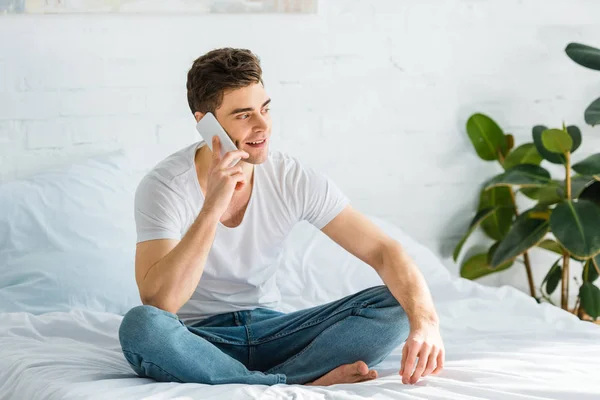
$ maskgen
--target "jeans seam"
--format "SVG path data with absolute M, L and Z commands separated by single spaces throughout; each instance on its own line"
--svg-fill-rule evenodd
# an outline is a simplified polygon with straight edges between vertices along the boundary
M 140 369 L 144 363 L 150 364 L 154 366 L 158 369 L 163 373 L 167 375 L 179 383 L 185 383 L 180 379 L 178 378 L 166 371 L 161 367 L 153 362 L 144 360 L 142 356 L 138 353 L 127 350 L 123 350 L 124 353 L 128 353 L 137 356 L 141 361 L 139 367 Z M 126 359 L 130 364 L 132 364 L 127 358 Z
M 193 331 L 191 331 L 191 332 L 200 337 L 212 343 L 221 343 L 239 346 L 244 346 L 248 344 L 246 342 L 236 341 L 225 340 L 218 337 L 205 337 L 198 333 Z M 202 329 L 202 327 L 191 327 L 187 326 L 188 330 L 193 329 L 203 330 Z
M 303 349 L 298 353 L 294 355 L 282 363 L 269 369 L 269 370 L 265 371 L 266 374 L 277 374 L 277 372 L 272 372 L 285 367 L 293 361 L 299 357 L 312 347 L 318 338 L 325 332 L 331 329 L 345 320 L 345 318 L 331 325 L 322 331 Z
M 220 343 L 238 346 L 247 346 L 248 344 L 249 343 L 233 341 L 225 340 L 218 338 L 206 338 L 202 336 L 199 336 L 206 340 L 212 343 Z
M 167 375 L 174 380 L 179 383 L 184 383 L 183 381 L 166 371 L 158 365 L 152 362 L 148 361 L 142 361 L 141 365 L 142 364 L 145 363 L 153 365 L 163 373 Z
M 250 339 L 251 337 L 251 333 L 249 325 L 244 325 L 247 337 L 248 349 L 248 357 L 247 364 L 249 368 L 252 364 L 252 350 L 253 346 L 250 345 L 251 341 Z
M 318 319 L 310 321 L 300 326 L 293 330 L 289 331 L 279 332 L 273 335 L 251 342 L 251 344 L 259 345 L 278 338 L 292 334 L 302 329 L 313 326 L 323 321 L 333 317 L 341 313 L 350 309 L 356 308 L 358 305 L 362 308 L 367 307 L 370 301 L 362 301 L 360 302 L 352 303 L 347 307 L 343 309 L 339 310 L 335 313 L 327 315 Z

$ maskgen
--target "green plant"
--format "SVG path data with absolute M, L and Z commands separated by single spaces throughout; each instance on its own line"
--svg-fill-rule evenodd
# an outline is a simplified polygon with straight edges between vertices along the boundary
M 453 257 L 456 261 L 466 240 L 474 230 L 480 227 L 494 242 L 485 253 L 474 254 L 461 265 L 460 273 L 463 278 L 474 279 L 510 268 L 521 255 L 526 269 L 530 293 L 539 302 L 533 279 L 528 251 L 535 247 L 544 249 L 560 255 L 550 268 L 539 288 L 542 297 L 551 303 L 550 296 L 561 282 L 561 307 L 568 311 L 569 275 L 570 260 L 583 263 L 582 280 L 574 309 L 570 310 L 582 318 L 591 318 L 595 320 L 600 316 L 600 289 L 592 283 L 600 276 L 600 153 L 592 155 L 576 163 L 572 163 L 571 156 L 582 144 L 582 135 L 578 127 L 562 125 L 562 129 L 550 129 L 540 125 L 533 127 L 532 134 L 533 141 L 514 148 L 514 136 L 504 133 L 495 121 L 485 115 L 478 113 L 469 118 L 466 125 L 467 133 L 479 157 L 487 161 L 498 161 L 505 171 L 483 183 L 479 198 L 479 205 L 467 231 L 454 250 Z M 577 64 L 600 71 L 600 50 L 579 43 L 570 43 L 564 51 Z M 589 105 L 584 114 L 585 122 L 593 126 L 600 123 L 600 97 Z M 563 180 L 553 179 L 548 171 L 540 165 L 543 161 L 564 166 L 565 176 Z M 516 197 L 518 193 L 536 201 L 535 205 L 522 213 L 518 211 Z
M 592 155 L 572 165 L 571 156 L 582 143 L 581 131 L 575 126 L 564 126 L 560 129 L 549 129 L 544 126 L 535 126 L 532 131 L 533 143 L 525 143 L 515 149 L 513 135 L 506 135 L 494 120 L 478 112 L 469 118 L 466 125 L 468 135 L 479 157 L 487 161 L 498 161 L 505 171 L 482 184 L 477 211 L 467 231 L 455 248 L 453 257 L 456 261 L 466 240 L 476 228 L 481 227 L 486 235 L 495 241 L 486 252 L 477 254 L 464 261 L 459 272 L 463 278 L 474 279 L 510 268 L 518 257 L 523 256 L 531 295 L 539 301 L 535 290 L 528 251 L 535 246 L 561 255 L 549 270 L 539 288 L 542 297 L 551 302 L 549 297 L 561 282 L 561 307 L 568 311 L 569 263 L 571 259 L 584 263 L 582 279 L 575 308 L 571 311 L 583 318 L 587 315 L 595 320 L 600 314 L 600 289 L 592 283 L 600 276 L 600 153 Z M 563 165 L 565 169 L 565 180 L 553 179 L 549 171 L 540 165 L 542 161 Z M 537 203 L 522 213 L 518 212 L 516 196 L 519 192 Z M 555 238 L 546 237 L 551 233 Z
M 595 70 L 600 70 L 600 49 L 577 43 L 569 43 L 566 48 L 565 51 L 571 59 L 580 65 Z M 593 126 L 599 124 L 600 124 L 600 98 L 598 98 L 589 105 L 585 111 L 584 116 L 586 123 Z

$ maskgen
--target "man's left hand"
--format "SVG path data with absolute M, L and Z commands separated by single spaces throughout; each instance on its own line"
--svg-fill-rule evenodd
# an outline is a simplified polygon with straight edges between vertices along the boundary
M 401 366 L 399 373 L 402 377 L 402 382 L 413 384 L 417 382 L 421 376 L 426 376 L 430 374 L 438 374 L 443 368 L 445 357 L 445 349 L 441 337 L 438 324 L 432 323 L 427 323 L 411 329 L 403 348 Z M 416 357 L 419 359 L 415 369 Z

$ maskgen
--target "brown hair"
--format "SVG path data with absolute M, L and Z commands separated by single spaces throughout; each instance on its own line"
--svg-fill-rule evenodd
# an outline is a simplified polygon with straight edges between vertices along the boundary
M 224 93 L 227 89 L 236 89 L 248 86 L 253 83 L 260 83 L 264 85 L 262 78 L 262 71 L 259 58 L 248 49 L 239 49 L 227 47 L 212 50 L 196 59 L 187 75 L 187 92 L 188 104 L 193 114 L 197 111 L 204 113 L 211 111 L 213 115 L 222 102 Z

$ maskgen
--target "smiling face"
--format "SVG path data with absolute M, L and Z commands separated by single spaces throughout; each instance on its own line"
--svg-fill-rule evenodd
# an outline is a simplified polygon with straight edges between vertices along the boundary
M 238 149 L 245 151 L 250 155 L 244 162 L 252 164 L 261 164 L 267 159 L 269 142 L 271 131 L 271 120 L 269 108 L 270 99 L 261 83 L 254 83 L 244 87 L 225 91 L 220 105 L 215 111 L 214 115 Z M 203 114 L 196 111 L 196 120 L 199 121 Z

